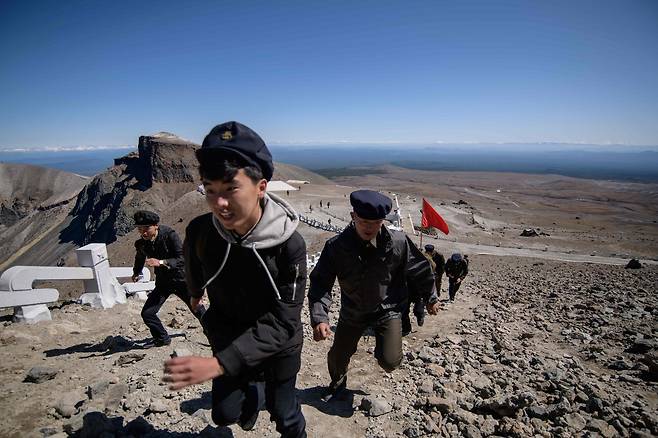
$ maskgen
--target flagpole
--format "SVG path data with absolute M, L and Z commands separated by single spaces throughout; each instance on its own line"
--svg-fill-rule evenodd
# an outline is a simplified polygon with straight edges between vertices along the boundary
M 420 238 L 419 243 L 419 249 L 421 249 L 422 251 L 423 246 L 422 246 L 423 228 L 422 219 L 424 215 L 424 212 L 422 208 L 421 209 L 421 225 L 419 229 Z

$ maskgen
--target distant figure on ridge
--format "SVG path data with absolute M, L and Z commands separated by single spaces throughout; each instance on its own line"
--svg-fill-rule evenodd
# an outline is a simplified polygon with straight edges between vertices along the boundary
M 449 280 L 449 297 L 450 301 L 454 301 L 455 294 L 459 289 L 463 280 L 468 273 L 468 267 L 469 263 L 468 256 L 455 253 L 445 262 L 445 273 Z
M 171 343 L 170 337 L 157 314 L 169 296 L 173 293 L 189 306 L 196 317 L 200 319 L 205 311 L 204 305 L 192 306 L 185 279 L 185 275 L 182 243 L 177 233 L 169 227 L 164 225 L 159 225 L 159 217 L 155 212 L 140 210 L 133 215 L 136 228 L 141 238 L 135 242 L 136 253 L 133 268 L 132 282 L 137 282 L 144 265 L 154 268 L 156 278 L 155 282 L 156 286 L 154 290 L 150 292 L 141 312 L 141 316 L 151 332 L 152 340 L 143 346 L 145 348 L 166 346 Z
M 374 328 L 376 340 L 375 356 L 380 366 L 389 373 L 401 364 L 402 358 L 401 315 L 408 299 L 407 284 L 425 300 L 429 314 L 436 314 L 438 310 L 438 299 L 434 290 L 434 280 L 429 263 L 418 249 L 404 233 L 388 229 L 383 226 L 384 219 L 391 209 L 392 201 L 384 195 L 370 190 L 358 190 L 350 194 L 350 202 L 353 208 L 351 224 L 337 236 L 327 241 L 316 266 L 310 276 L 309 302 L 311 322 L 315 342 L 327 339 L 331 333 L 328 315 L 332 300 L 332 288 L 337 277 L 341 288 L 341 308 L 333 344 L 327 358 L 331 382 L 324 400 L 328 401 L 345 390 L 349 362 L 357 347 L 358 342 L 367 327 Z
M 186 278 L 195 303 L 207 292 L 210 305 L 204 321 L 213 356 L 209 357 L 190 356 L 173 358 L 165 362 L 165 381 L 171 382 L 170 389 L 174 390 L 212 380 L 212 419 L 219 427 L 237 423 L 244 430 L 252 430 L 262 407 L 266 407 L 276 425 L 276 429 L 283 437 L 296 438 L 306 437 L 305 422 L 295 388 L 297 374 L 300 370 L 303 335 L 301 317 L 306 281 L 306 245 L 297 229 L 300 219 L 288 202 L 265 190 L 273 172 L 272 155 L 259 135 L 247 127 L 235 121 L 215 126 L 206 137 L 196 154 L 210 212 L 193 219 L 187 227 L 185 245 Z

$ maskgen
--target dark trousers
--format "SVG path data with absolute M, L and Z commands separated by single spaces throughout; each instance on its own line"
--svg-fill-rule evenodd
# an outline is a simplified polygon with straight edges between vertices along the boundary
M 461 282 L 458 282 L 457 279 L 449 278 L 449 296 L 450 300 L 453 300 L 455 296 L 461 285 Z
M 409 314 L 411 309 L 411 303 L 408 302 L 402 312 L 401 317 L 401 327 L 403 332 L 406 331 L 408 332 L 411 331 L 411 323 Z M 413 304 L 413 312 L 414 316 L 418 319 L 424 317 L 425 308 L 423 298 L 416 298 L 416 300 Z
M 219 426 L 224 426 L 248 420 L 250 415 L 257 409 L 261 409 L 264 394 L 265 405 L 276 425 L 276 430 L 285 438 L 306 438 L 305 419 L 302 413 L 295 389 L 296 379 L 300 358 L 269 359 L 264 372 L 264 382 L 257 382 L 249 381 L 240 376 L 222 376 L 214 379 L 212 385 L 212 419 Z M 290 378 L 291 366 L 294 373 Z
M 162 306 L 171 294 L 178 296 L 190 308 L 190 298 L 185 282 L 180 283 L 156 284 L 155 288 L 149 295 L 142 309 L 141 314 L 143 320 L 149 329 L 154 340 L 160 342 L 165 342 L 170 339 L 169 335 L 163 325 L 157 314 Z M 192 313 L 200 320 L 206 310 L 202 305 Z
M 435 274 L 435 283 L 437 295 L 437 297 L 440 297 L 441 293 L 441 287 L 442 279 L 442 275 L 438 275 L 437 277 Z
M 332 382 L 339 382 L 346 376 L 350 359 L 356 351 L 359 340 L 366 328 L 370 326 L 374 329 L 376 342 L 375 351 L 375 357 L 380 365 L 385 371 L 390 372 L 397 368 L 402 363 L 402 349 L 401 320 L 399 314 L 389 315 L 362 323 L 346 322 L 340 318 L 334 336 L 334 342 L 328 354 L 328 367 Z

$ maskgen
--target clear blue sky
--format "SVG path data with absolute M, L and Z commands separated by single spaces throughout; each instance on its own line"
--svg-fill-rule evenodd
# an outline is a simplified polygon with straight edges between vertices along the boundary
M 255 1 L 4 1 L 0 3 L 0 148 L 21 147 L 136 144 L 138 136 L 165 130 L 197 142 L 218 122 L 235 119 L 253 127 L 269 142 L 512 142 L 564 141 L 658 145 L 658 1 L 632 1 L 346 1 L 259 2 Z

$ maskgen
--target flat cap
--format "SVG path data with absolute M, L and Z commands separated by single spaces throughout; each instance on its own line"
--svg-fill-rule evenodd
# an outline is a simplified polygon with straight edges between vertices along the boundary
M 230 121 L 218 125 L 213 128 L 203 141 L 201 148 L 196 151 L 196 156 L 200 163 L 207 159 L 215 159 L 225 156 L 230 156 L 237 157 L 249 165 L 252 165 L 260 169 L 265 179 L 269 181 L 272 177 L 273 173 L 273 165 L 272 156 L 267 146 L 260 136 L 254 131 L 248 127 L 238 122 Z
M 378 192 L 370 190 L 358 190 L 350 193 L 350 202 L 356 215 L 363 219 L 372 220 L 377 220 L 384 219 L 391 210 L 392 206 L 392 202 L 390 198 Z
M 134 217 L 135 225 L 138 226 L 157 225 L 160 220 L 159 216 L 154 212 L 143 210 L 141 210 L 134 213 Z

